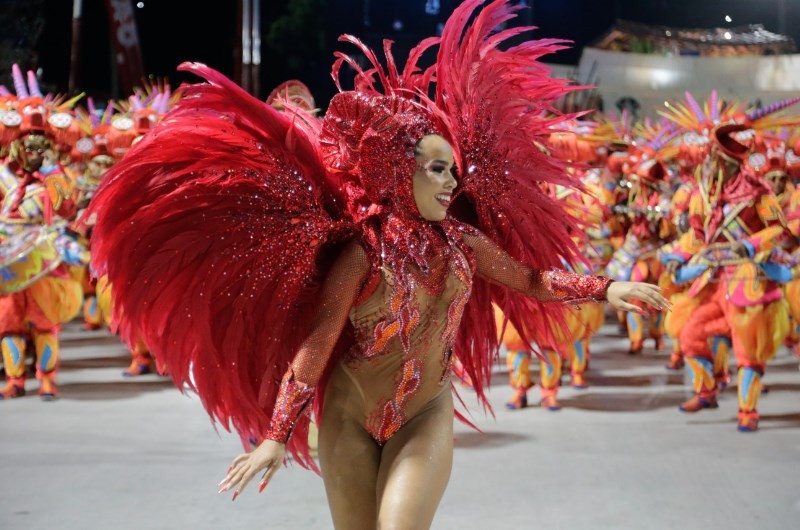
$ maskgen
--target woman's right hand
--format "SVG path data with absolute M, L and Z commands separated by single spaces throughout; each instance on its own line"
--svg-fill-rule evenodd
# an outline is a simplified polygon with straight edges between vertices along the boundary
M 256 449 L 249 453 L 240 455 L 235 458 L 226 476 L 220 484 L 219 494 L 234 489 L 233 501 L 241 493 L 253 477 L 261 471 L 265 471 L 259 487 L 259 493 L 264 489 L 283 462 L 286 451 L 285 444 L 266 438 Z

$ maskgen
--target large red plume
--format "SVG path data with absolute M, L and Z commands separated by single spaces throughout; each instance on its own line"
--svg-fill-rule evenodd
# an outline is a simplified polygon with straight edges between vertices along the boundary
M 116 315 L 123 337 L 132 342 L 139 334 L 158 360 L 166 364 L 179 389 L 185 385 L 197 392 L 210 415 L 227 429 L 234 428 L 245 438 L 259 439 L 267 431 L 280 382 L 302 339 L 306 337 L 320 277 L 326 270 L 327 245 L 341 226 L 326 209 L 321 196 L 333 201 L 336 192 L 327 188 L 313 132 L 292 114 L 282 113 L 247 94 L 224 76 L 198 63 L 181 65 L 209 82 L 188 87 L 177 108 L 110 170 L 91 204 L 98 220 L 92 239 L 93 265 L 98 274 L 107 273 L 114 290 Z M 288 446 L 301 463 L 314 467 L 307 445 L 308 418 L 302 418 Z
M 442 34 L 435 71 L 435 110 L 441 129 L 454 148 L 460 172 L 460 194 L 453 207 L 458 218 L 475 226 L 516 259 L 532 267 L 542 269 L 560 268 L 576 259 L 577 249 L 571 237 L 583 231 L 557 200 L 545 192 L 545 185 L 580 186 L 567 172 L 563 163 L 545 154 L 538 146 L 546 141 L 554 126 L 577 115 L 559 115 L 552 106 L 564 94 L 581 88 L 550 76 L 550 69 L 539 61 L 541 57 L 565 48 L 566 41 L 552 39 L 532 40 L 508 48 L 508 40 L 534 28 L 520 27 L 497 30 L 514 18 L 519 7 L 504 0 L 495 0 L 474 15 L 485 0 L 467 0 L 452 14 Z M 473 379 L 479 395 L 483 392 L 482 383 L 490 381 L 492 359 L 498 350 L 498 338 L 490 315 L 493 300 L 526 339 L 536 338 L 539 343 L 552 344 L 552 325 L 561 321 L 562 305 L 541 303 L 476 278 L 471 299 L 465 311 L 455 353 Z

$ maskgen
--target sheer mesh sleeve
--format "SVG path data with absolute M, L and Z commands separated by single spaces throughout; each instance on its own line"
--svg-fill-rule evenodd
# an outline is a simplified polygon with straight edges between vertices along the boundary
M 270 428 L 266 438 L 285 443 L 289 438 L 295 422 L 307 407 L 314 393 L 315 387 L 319 381 L 330 359 L 332 352 L 347 321 L 350 311 L 370 271 L 370 263 L 368 255 L 361 245 L 352 242 L 338 258 L 329 272 L 321 289 L 319 306 L 308 337 L 302 344 L 289 368 L 283 378 L 273 412 Z
M 464 234 L 464 240 L 474 251 L 478 274 L 488 280 L 505 286 L 523 294 L 544 302 L 555 301 L 577 303 L 605 300 L 607 287 L 614 280 L 604 277 L 575 274 L 562 270 L 545 271 L 534 269 L 517 261 L 482 234 Z

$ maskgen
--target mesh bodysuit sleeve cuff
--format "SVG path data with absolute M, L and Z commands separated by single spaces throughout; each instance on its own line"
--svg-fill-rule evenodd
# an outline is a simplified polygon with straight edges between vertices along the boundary
M 315 388 L 299 382 L 295 379 L 293 371 L 289 369 L 284 376 L 274 408 L 269 431 L 265 434 L 266 438 L 282 443 L 287 442 L 297 420 L 306 410 L 314 394 Z
M 583 275 L 560 270 L 553 270 L 542 273 L 542 281 L 546 289 L 554 299 L 577 304 L 581 303 L 606 301 L 606 294 L 608 287 L 614 280 L 608 277 Z

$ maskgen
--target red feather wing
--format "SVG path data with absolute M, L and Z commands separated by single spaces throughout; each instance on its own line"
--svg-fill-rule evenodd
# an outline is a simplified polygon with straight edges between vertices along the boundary
M 189 86 L 178 106 L 110 171 L 90 206 L 98 217 L 92 240 L 94 269 L 107 274 L 114 290 L 117 315 L 123 337 L 130 341 L 140 335 L 155 355 L 168 369 L 179 389 L 186 385 L 197 392 L 212 419 L 248 438 L 259 438 L 268 428 L 280 381 L 308 328 L 313 299 L 330 259 L 331 246 L 347 227 L 320 197 L 335 198 L 334 185 L 326 175 L 316 148 L 316 127 L 311 120 L 300 120 L 291 113 L 281 113 L 252 97 L 219 73 L 199 64 L 184 64 L 181 69 L 192 70 L 209 82 Z M 307 443 L 300 425 L 290 447 L 308 465 Z

